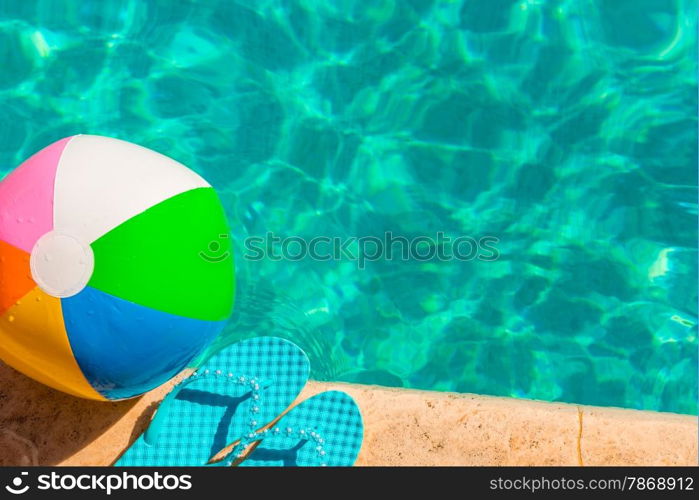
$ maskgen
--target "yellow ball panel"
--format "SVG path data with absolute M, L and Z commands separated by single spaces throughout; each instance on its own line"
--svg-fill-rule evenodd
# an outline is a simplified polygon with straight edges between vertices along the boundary
M 0 317 L 0 358 L 17 370 L 38 381 L 54 388 L 79 397 L 102 401 L 106 400 L 103 396 L 93 389 L 83 375 L 74 357 L 64 325 L 60 299 L 49 296 L 37 287 L 26 295 Z

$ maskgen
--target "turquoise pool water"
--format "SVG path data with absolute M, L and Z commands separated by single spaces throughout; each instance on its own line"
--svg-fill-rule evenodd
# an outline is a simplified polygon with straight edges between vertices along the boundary
M 534 0 L 140 1 L 0 1 L 0 173 L 4 173 L 50 141 L 81 132 L 116 136 L 160 151 L 204 174 L 221 192 L 237 240 L 238 295 L 235 315 L 218 345 L 258 334 L 292 338 L 310 353 L 316 378 L 691 413 L 697 413 L 697 65 L 695 4 L 688 0 Z M 497 260 L 381 259 L 360 266 L 354 260 L 245 260 L 244 240 L 270 231 L 282 237 L 406 236 L 497 237 Z

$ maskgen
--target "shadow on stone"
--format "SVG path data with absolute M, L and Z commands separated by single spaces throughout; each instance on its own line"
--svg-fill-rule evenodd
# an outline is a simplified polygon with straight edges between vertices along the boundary
M 38 383 L 0 362 L 0 466 L 55 465 L 87 446 L 106 431 L 132 408 L 139 399 L 117 402 L 101 402 L 82 399 L 65 394 Z

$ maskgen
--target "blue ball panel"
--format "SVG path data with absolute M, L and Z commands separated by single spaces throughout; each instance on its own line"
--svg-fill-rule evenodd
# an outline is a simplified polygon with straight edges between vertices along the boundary
M 101 394 L 110 400 L 125 399 L 142 394 L 164 383 L 177 374 L 214 339 L 224 326 L 225 321 L 213 322 L 187 318 L 155 310 L 123 300 L 87 286 L 83 291 L 72 297 L 62 299 L 63 314 L 68 337 L 77 362 L 90 384 Z

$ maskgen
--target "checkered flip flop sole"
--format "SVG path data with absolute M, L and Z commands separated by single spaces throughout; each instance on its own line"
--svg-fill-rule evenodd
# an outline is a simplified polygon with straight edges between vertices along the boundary
M 228 347 L 211 358 L 194 374 L 176 386 L 164 399 L 145 433 L 131 446 L 117 462 L 115 466 L 203 466 L 219 451 L 267 424 L 280 415 L 296 398 L 308 379 L 309 363 L 305 353 L 292 343 L 279 338 L 261 337 L 243 341 Z
M 336 391 L 329 391 L 314 396 L 295 407 L 276 424 L 273 428 L 258 434 L 259 443 L 239 465 L 263 467 L 284 466 L 352 466 L 355 462 L 363 441 L 363 422 L 361 414 L 354 400 L 347 393 Z

